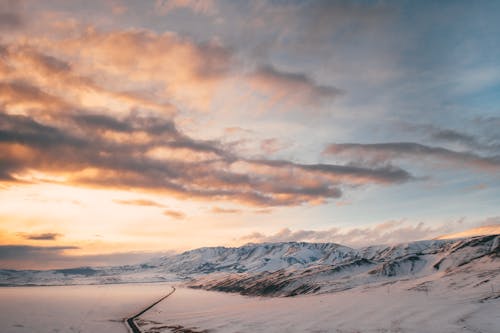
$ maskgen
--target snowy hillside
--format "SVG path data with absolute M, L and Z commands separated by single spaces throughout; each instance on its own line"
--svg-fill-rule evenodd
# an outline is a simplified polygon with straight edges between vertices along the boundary
M 301 243 L 289 242 L 287 243 L 250 244 L 237 248 L 218 247 L 212 248 L 202 248 L 186 252 L 176 256 L 163 258 L 152 263 L 168 271 L 183 274 L 204 274 L 216 272 L 255 272 L 274 271 L 287 268 L 301 268 L 318 263 L 338 264 L 357 256 L 358 252 L 353 249 L 333 243 Z
M 500 235 L 492 235 L 453 240 L 438 240 L 422 241 L 392 246 L 373 246 L 360 249 L 354 249 L 332 243 L 310 243 L 296 242 L 257 244 L 250 244 L 236 248 L 217 247 L 197 249 L 173 256 L 158 258 L 139 265 L 90 268 L 92 267 L 43 271 L 26 271 L 0 270 L 0 285 L 42 285 L 97 284 L 140 282 L 185 281 L 190 287 L 257 295 L 291 295 L 339 291 L 362 285 L 387 282 L 404 279 L 418 279 L 423 277 L 444 278 L 461 271 L 470 273 L 471 282 L 478 283 L 500 274 Z
M 364 248 L 334 264 L 326 263 L 319 260 L 301 268 L 294 267 L 282 269 L 272 272 L 250 272 L 235 274 L 213 274 L 200 277 L 190 283 L 190 287 L 212 290 L 235 292 L 253 295 L 289 296 L 301 294 L 341 291 L 363 285 L 390 283 L 400 280 L 422 280 L 414 288 L 427 288 L 436 279 L 449 279 L 451 284 L 458 284 L 452 280 L 455 274 L 460 274 L 460 283 L 465 285 L 487 283 L 500 275 L 500 236 L 491 235 L 461 240 L 441 241 L 424 241 L 394 246 L 381 246 Z

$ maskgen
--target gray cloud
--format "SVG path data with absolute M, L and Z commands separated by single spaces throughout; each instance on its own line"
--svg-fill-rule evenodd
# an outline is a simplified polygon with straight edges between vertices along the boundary
M 500 154 L 500 140 L 498 139 L 488 137 L 488 134 L 483 133 L 482 137 L 465 133 L 450 129 L 446 129 L 434 127 L 431 127 L 431 135 L 432 139 L 439 141 L 448 143 L 457 144 L 470 150 L 479 151 L 491 154 Z
M 481 156 L 471 152 L 464 152 L 456 151 L 440 147 L 429 146 L 411 142 L 394 142 L 390 143 L 360 144 L 356 143 L 332 144 L 328 145 L 323 152 L 325 155 L 340 156 L 346 155 L 358 161 L 369 163 L 385 163 L 395 159 L 410 158 L 419 159 L 426 158 L 438 162 L 444 162 L 459 167 L 466 167 L 479 169 L 485 171 L 495 171 L 500 169 L 500 155 L 490 156 Z
M 332 176 L 358 177 L 361 179 L 368 179 L 373 182 L 388 183 L 394 183 L 405 182 L 413 179 L 412 175 L 403 169 L 391 166 L 386 166 L 378 168 L 368 168 L 349 165 L 319 164 L 303 164 L 295 163 L 283 160 L 248 160 L 258 164 L 283 168 L 294 168 Z
M 311 77 L 303 73 L 296 73 L 279 70 L 271 65 L 265 65 L 260 67 L 254 72 L 248 75 L 249 80 L 257 90 L 268 92 L 271 97 L 283 101 L 290 101 L 313 105 L 326 101 L 331 100 L 343 94 L 343 90 L 330 86 L 317 84 Z
M 158 0 L 155 4 L 155 9 L 164 16 L 174 10 L 183 9 L 187 9 L 191 10 L 195 13 L 207 15 L 213 15 L 217 13 L 217 2 L 213 0 Z
M 18 29 L 24 27 L 24 22 L 23 18 L 21 14 L 21 10 L 23 5 L 23 1 L 8 0 L 0 2 L 0 31 L 2 30 L 9 31 Z
M 7 81 L 0 83 L 0 94 L 5 110 L 0 110 L 0 162 L 0 179 L 4 181 L 16 181 L 16 176 L 32 170 L 68 174 L 68 183 L 76 185 L 160 191 L 181 198 L 193 198 L 237 201 L 248 205 L 269 206 L 281 206 L 320 202 L 341 197 L 344 189 L 366 184 L 395 184 L 414 179 L 406 170 L 390 166 L 372 168 L 347 165 L 297 163 L 286 161 L 249 159 L 241 156 L 238 147 L 212 140 L 196 140 L 181 132 L 170 117 L 135 110 L 117 117 L 65 102 L 60 96 L 50 94 L 30 81 Z M 133 49 L 120 62 L 107 58 L 117 70 L 124 70 L 136 56 L 136 51 L 160 41 L 168 51 L 176 45 L 186 49 L 197 60 L 193 76 L 206 80 L 231 74 L 231 52 L 215 43 L 192 43 L 173 34 L 159 35 L 143 30 L 131 32 L 106 34 L 96 31 L 86 36 L 86 41 L 98 49 L 115 40 Z M 337 88 L 321 85 L 305 74 L 281 71 L 271 66 L 263 66 L 253 73 L 253 78 L 268 88 L 292 93 L 310 102 L 334 98 L 341 92 Z M 35 47 L 11 45 L 4 48 L 11 58 L 20 53 L 22 60 L 33 64 L 49 77 L 61 79 L 60 83 L 78 83 L 76 87 L 96 93 L 103 92 L 113 97 L 125 97 L 120 93 L 103 90 L 89 79 L 76 75 L 68 62 L 40 52 Z M 10 104 L 32 105 L 26 115 L 9 114 Z M 162 52 L 157 52 L 158 60 L 168 68 Z M 268 148 L 272 141 L 263 145 Z M 126 94 L 127 100 L 133 97 Z
M 314 47 L 319 50 L 332 40 L 332 36 L 349 36 L 371 33 L 389 24 L 394 16 L 396 6 L 383 3 L 363 3 L 347 1 L 317 0 L 295 2 L 291 1 L 267 1 L 264 6 L 262 2 L 250 2 L 245 9 L 252 13 L 248 15 L 250 19 L 249 28 L 259 28 L 265 30 L 262 34 L 277 35 L 283 39 L 287 38 L 287 42 L 293 46 L 295 50 L 305 48 Z M 279 39 L 274 42 L 282 47 Z
M 6 12 L 0 12 L 0 30 L 10 30 L 19 28 L 23 26 L 23 22 L 20 15 L 16 13 Z
M 39 246 L 17 245 L 0 245 L 0 267 L 7 268 L 22 262 L 25 261 L 29 262 L 33 264 L 39 261 L 58 261 L 63 255 L 63 251 L 68 250 L 78 249 L 78 247 L 72 246 L 59 246 L 45 247 Z
M 40 88 L 25 81 L 19 80 L 14 81 L 4 81 L 0 82 L 0 97 L 4 106 L 12 105 L 18 103 L 23 103 L 27 102 L 40 105 L 42 107 L 46 110 L 52 110 L 55 108 L 62 108 L 69 107 L 69 105 L 59 98 L 43 91 Z
M 318 164 L 303 164 L 280 160 L 259 160 L 245 159 L 227 149 L 220 142 L 195 140 L 180 132 L 171 120 L 158 117 L 133 114 L 120 118 L 100 114 L 72 113 L 60 115 L 48 125 L 39 121 L 34 117 L 0 113 L 0 144 L 13 148 L 3 150 L 0 159 L 8 162 L 2 171 L 6 179 L 29 169 L 60 172 L 72 171 L 71 183 L 93 186 L 148 189 L 167 192 L 182 197 L 233 200 L 252 205 L 269 206 L 296 205 L 309 202 L 317 202 L 342 196 L 341 187 L 375 183 L 398 183 L 411 180 L 412 176 L 404 170 L 393 167 L 367 168 L 344 165 Z M 168 157 L 178 152 L 192 157 L 179 159 Z M 17 153 L 12 145 L 22 145 L 26 150 L 24 154 Z M 167 151 L 166 157 L 154 155 L 155 150 Z M 143 138 L 139 142 L 129 138 L 139 135 Z M 92 168 L 94 173 L 79 172 Z
M 55 240 L 61 236 L 61 234 L 57 233 L 42 233 L 40 234 L 22 234 L 22 235 L 25 239 L 32 240 L 41 240 L 48 241 Z
M 78 247 L 72 246 L 56 246 L 52 247 L 40 246 L 14 245 L 0 245 L 0 269 L 41 269 L 70 268 L 86 266 L 99 266 L 120 265 L 141 263 L 152 258 L 168 255 L 175 253 L 171 251 L 165 252 L 126 252 L 91 255 L 74 255 L 65 251 L 78 249 Z
M 469 146 L 477 146 L 477 141 L 474 136 L 463 133 L 453 130 L 436 128 L 432 133 L 432 138 L 436 140 L 451 142 L 456 142 L 468 145 Z
M 490 118 L 473 120 L 469 127 L 469 131 L 457 130 L 458 129 L 445 128 L 429 124 L 419 124 L 403 123 L 398 130 L 409 131 L 414 132 L 422 136 L 422 140 L 428 140 L 433 143 L 438 142 L 445 144 L 451 148 L 474 151 L 475 153 L 496 154 L 500 154 L 500 137 L 497 133 L 495 125 L 499 125 L 500 121 L 491 116 Z

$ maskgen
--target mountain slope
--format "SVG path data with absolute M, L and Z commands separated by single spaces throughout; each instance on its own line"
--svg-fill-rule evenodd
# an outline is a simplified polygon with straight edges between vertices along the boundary
M 298 294 L 341 291 L 363 285 L 367 286 L 383 283 L 394 283 L 395 281 L 412 279 L 416 281 L 415 288 L 419 287 L 422 281 L 427 281 L 427 288 L 434 280 L 446 278 L 450 280 L 449 285 L 458 283 L 453 278 L 455 274 L 460 274 L 460 284 L 471 285 L 493 281 L 500 287 L 500 236 L 492 235 L 461 240 L 441 241 L 425 241 L 386 247 L 382 246 L 365 248 L 360 250 L 349 259 L 335 264 L 325 264 L 317 262 L 300 269 L 294 268 L 281 269 L 273 272 L 261 272 L 233 274 L 215 274 L 199 277 L 190 283 L 190 287 L 222 291 L 235 292 L 252 295 L 293 296 Z
M 236 248 L 217 247 L 213 248 L 202 248 L 186 252 L 176 256 L 163 258 L 150 263 L 167 271 L 188 275 L 193 274 L 205 274 L 217 272 L 255 272 L 274 271 L 286 268 L 302 268 L 314 263 L 337 264 L 356 256 L 358 252 L 353 249 L 333 243 L 318 243 L 289 242 L 281 243 L 250 244 Z
M 485 280 L 496 281 L 500 273 L 500 235 L 491 235 L 459 239 L 420 241 L 392 246 L 372 246 L 360 249 L 354 249 L 333 243 L 310 243 L 298 242 L 251 244 L 236 248 L 216 247 L 198 249 L 167 257 L 158 258 L 139 265 L 108 267 L 88 267 L 72 269 L 41 271 L 26 271 L 0 270 L 0 285 L 104 284 L 109 283 L 147 282 L 185 280 L 190 287 L 255 295 L 288 296 L 309 293 L 333 292 L 359 286 L 377 284 L 411 279 L 415 280 L 415 288 L 419 288 L 420 283 L 443 278 L 452 279 L 455 274 L 461 274 L 461 280 L 474 284 Z

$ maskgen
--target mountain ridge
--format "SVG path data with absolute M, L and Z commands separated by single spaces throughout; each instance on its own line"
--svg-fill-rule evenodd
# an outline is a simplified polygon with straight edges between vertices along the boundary
M 310 293 L 339 291 L 363 285 L 368 286 L 375 283 L 390 283 L 403 279 L 441 278 L 456 272 L 463 272 L 464 266 L 471 271 L 466 276 L 472 280 L 483 281 L 487 275 L 491 281 L 500 276 L 500 235 L 489 235 L 458 239 L 432 240 L 403 243 L 396 245 L 378 245 L 355 249 L 335 243 L 281 242 L 275 243 L 249 244 L 239 247 L 205 247 L 183 252 L 176 255 L 159 257 L 137 265 L 132 265 L 101 267 L 86 267 L 41 271 L 0 270 L 0 286 L 41 285 L 98 284 L 177 281 L 194 288 L 233 292 L 251 295 L 276 296 L 291 296 Z

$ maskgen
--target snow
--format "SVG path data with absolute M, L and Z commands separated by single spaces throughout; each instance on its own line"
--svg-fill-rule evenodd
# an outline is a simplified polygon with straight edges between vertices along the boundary
M 91 333 L 99 332 L 114 333 L 124 333 L 129 332 L 122 320 L 126 317 L 136 313 L 170 290 L 170 286 L 166 284 L 122 284 L 118 285 L 85 285 L 63 286 L 25 287 L 0 287 L 0 333 L 42 333 L 55 332 L 68 333 L 72 332 Z
M 383 247 L 371 247 L 362 251 L 357 255 L 345 258 L 343 262 L 333 265 L 324 264 L 316 262 L 302 267 L 291 267 L 273 272 L 257 272 L 233 273 L 221 272 L 196 276 L 190 283 L 191 287 L 209 290 L 236 292 L 249 295 L 276 296 L 293 296 L 298 294 L 335 292 L 376 283 L 390 283 L 400 280 L 415 280 L 426 277 L 429 281 L 437 280 L 445 276 L 456 276 L 462 279 L 461 283 L 472 285 L 488 280 L 497 275 L 500 270 L 499 247 L 499 236 L 486 236 L 462 240 L 446 241 L 429 241 Z
M 420 241 L 406 244 L 374 246 L 361 249 L 354 249 L 333 243 L 307 243 L 297 242 L 250 244 L 237 248 L 218 247 L 197 249 L 173 256 L 154 259 L 139 265 L 108 267 L 87 267 L 70 269 L 43 271 L 22 271 L 0 270 L 0 285 L 55 285 L 157 282 L 179 280 L 219 273 L 225 274 L 242 273 L 255 276 L 281 271 L 304 273 L 310 270 L 347 269 L 351 269 L 357 265 L 361 274 L 368 273 L 368 268 L 382 275 L 398 275 L 419 274 L 426 270 L 432 272 L 436 263 L 441 261 L 440 266 L 444 269 L 462 264 L 498 250 L 499 237 L 494 235 L 467 239 Z M 360 275 L 361 280 L 366 279 Z
M 389 246 L 373 246 L 357 250 L 330 243 L 297 243 L 251 244 L 238 248 L 203 248 L 168 257 L 159 258 L 140 265 L 43 271 L 20 271 L 0 270 L 0 284 L 83 284 L 64 286 L 0 287 L 0 332 L 127 332 L 122 319 L 138 312 L 169 291 L 172 282 L 178 287 L 175 293 L 136 320 L 146 332 L 267 332 L 334 332 L 338 333 L 423 332 L 500 332 L 500 235 L 464 239 L 423 241 Z M 254 296 L 215 292 L 207 290 L 232 291 Z M 161 283 L 143 283 L 156 281 L 168 281 Z M 189 289 L 185 286 L 204 289 Z
M 500 298 L 481 302 L 479 300 L 491 294 L 490 286 L 485 286 L 479 290 L 469 290 L 452 293 L 439 291 L 427 292 L 411 289 L 415 282 L 399 281 L 393 284 L 354 288 L 350 290 L 329 294 L 271 298 L 267 297 L 253 297 L 209 291 L 180 288 L 170 297 L 142 317 L 143 332 L 174 332 L 164 326 L 176 327 L 180 326 L 197 331 L 207 330 L 220 333 L 231 332 L 361 332 L 365 333 L 394 332 L 437 332 L 442 333 L 469 332 L 500 333 Z

